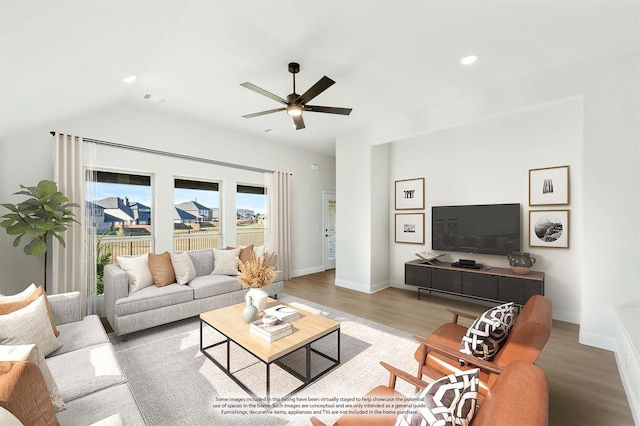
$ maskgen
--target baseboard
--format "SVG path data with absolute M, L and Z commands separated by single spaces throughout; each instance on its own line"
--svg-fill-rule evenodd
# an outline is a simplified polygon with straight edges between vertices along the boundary
M 616 341 L 614 337 L 606 336 L 601 334 L 584 332 L 581 327 L 579 334 L 579 343 L 590 346 L 611 351 L 615 351 L 616 345 Z
M 369 284 L 365 284 L 347 281 L 346 280 L 336 279 L 335 281 L 335 285 L 341 287 L 369 294 L 373 293 Z
M 324 267 L 322 266 L 316 266 L 318 267 L 304 269 L 293 271 L 292 270 L 289 277 L 294 278 L 300 276 L 312 274 L 322 272 L 324 272 Z
M 615 334 L 616 338 L 616 345 L 615 356 L 622 383 L 625 390 L 631 411 L 636 425 L 640 424 L 640 350 L 637 329 L 637 324 L 640 323 L 640 309 L 625 307 L 616 307 L 615 310 L 617 330 Z

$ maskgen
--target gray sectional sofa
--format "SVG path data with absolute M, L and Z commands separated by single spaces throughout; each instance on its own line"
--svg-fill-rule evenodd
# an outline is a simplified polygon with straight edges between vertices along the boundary
M 54 378 L 66 406 L 65 410 L 55 413 L 61 425 L 86 426 L 101 422 L 105 424 L 146 425 L 118 361 L 113 347 L 98 316 L 90 315 L 83 318 L 81 314 L 81 297 L 79 291 L 65 294 L 48 295 L 48 299 L 54 321 L 60 333 L 58 340 L 62 345 L 59 349 L 47 356 L 46 363 Z
M 104 308 L 106 316 L 116 335 L 121 336 L 126 340 L 127 334 L 194 316 L 214 309 L 243 302 L 247 289 L 242 287 L 236 276 L 211 274 L 214 269 L 214 250 L 188 251 L 196 271 L 196 277 L 184 285 L 175 283 L 160 287 L 152 285 L 129 294 L 129 281 L 127 273 L 116 264 L 106 266 L 104 272 Z M 278 271 L 278 275 L 273 283 L 263 288 L 274 298 L 283 290 L 282 274 Z

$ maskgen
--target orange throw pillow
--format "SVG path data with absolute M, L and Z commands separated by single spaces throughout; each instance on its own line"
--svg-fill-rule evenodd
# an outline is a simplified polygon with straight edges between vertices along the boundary
M 148 253 L 148 263 L 155 285 L 159 287 L 168 285 L 177 281 L 176 280 L 174 270 L 171 261 L 171 257 L 170 253 L 165 251 L 164 253 L 157 255 L 159 254 Z
M 239 259 L 242 263 L 245 263 L 251 259 L 253 255 L 253 251 L 254 245 L 250 245 L 244 248 L 241 248 Z M 235 247 L 229 247 L 228 245 L 227 250 L 235 249 Z
M 60 334 L 56 327 L 55 323 L 52 316 L 51 310 L 46 297 L 46 293 L 41 285 L 31 295 L 24 300 L 20 301 L 3 304 L 0 304 L 0 315 L 6 315 L 21 309 L 29 305 L 39 297 L 43 295 L 45 296 L 47 311 L 51 324 L 54 334 L 56 337 Z
M 37 365 L 27 361 L 19 361 L 17 362 L 0 362 L 0 405 L 9 411 L 25 425 L 59 425 L 45 381 Z

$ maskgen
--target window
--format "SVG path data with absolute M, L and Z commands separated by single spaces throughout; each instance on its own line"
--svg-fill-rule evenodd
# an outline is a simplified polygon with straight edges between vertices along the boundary
M 222 239 L 220 213 L 220 201 L 219 184 L 215 182 L 207 182 L 183 179 L 174 179 L 174 251 L 181 251 L 211 248 L 221 247 Z
M 87 240 L 87 256 L 96 260 L 87 264 L 89 285 L 95 283 L 95 294 L 103 293 L 103 274 L 105 265 L 117 262 L 117 257 L 124 255 L 137 255 L 151 252 L 153 247 L 152 213 L 151 204 L 152 196 L 151 177 L 147 176 L 103 171 L 87 170 L 85 177 Z
M 268 230 L 267 215 L 267 200 L 265 188 L 261 186 L 243 185 L 237 185 L 236 202 L 236 219 L 237 245 L 264 245 L 268 239 L 267 234 Z

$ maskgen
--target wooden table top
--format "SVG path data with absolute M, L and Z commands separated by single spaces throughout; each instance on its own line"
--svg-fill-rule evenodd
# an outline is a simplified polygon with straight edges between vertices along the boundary
M 269 342 L 249 331 L 249 323 L 244 322 L 242 318 L 242 311 L 247 304 L 240 303 L 200 314 L 201 320 L 205 322 L 265 362 L 269 363 L 283 356 L 340 328 L 340 323 L 324 317 L 305 311 L 296 307 L 290 307 L 301 313 L 301 319 L 291 322 L 293 329 L 293 333 L 273 342 Z M 266 307 L 270 307 L 283 303 L 270 298 Z

